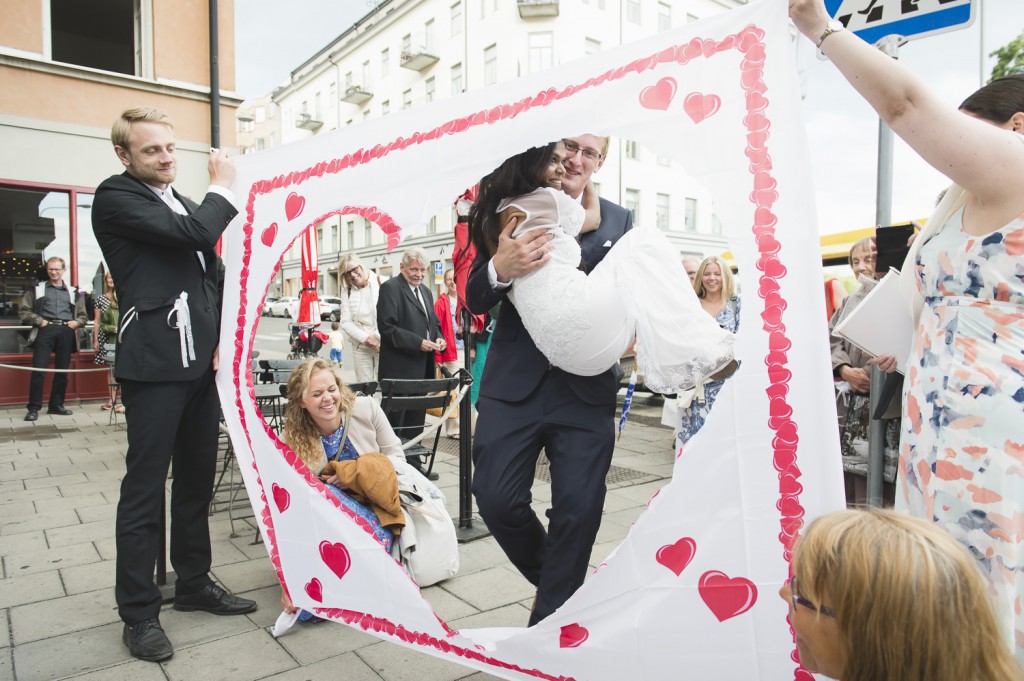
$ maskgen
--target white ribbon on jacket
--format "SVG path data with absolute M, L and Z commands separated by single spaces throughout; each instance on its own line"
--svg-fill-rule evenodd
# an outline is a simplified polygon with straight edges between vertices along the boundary
M 167 324 L 172 328 L 177 328 L 179 334 L 182 364 L 184 368 L 189 368 L 189 360 L 193 361 L 196 359 L 188 301 L 188 292 L 182 291 L 167 316 Z M 172 316 L 176 316 L 176 326 L 171 320 Z

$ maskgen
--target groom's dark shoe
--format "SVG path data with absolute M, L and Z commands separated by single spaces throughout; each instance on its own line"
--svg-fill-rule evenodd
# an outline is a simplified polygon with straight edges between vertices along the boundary
M 255 611 L 257 607 L 256 602 L 251 600 L 232 595 L 215 584 L 210 584 L 197 592 L 184 595 L 175 595 L 173 609 L 180 611 L 191 611 L 200 610 L 219 615 L 240 615 Z
M 122 639 L 134 657 L 148 661 L 158 661 L 166 659 L 173 655 L 173 648 L 157 618 L 152 618 L 142 622 L 124 625 Z

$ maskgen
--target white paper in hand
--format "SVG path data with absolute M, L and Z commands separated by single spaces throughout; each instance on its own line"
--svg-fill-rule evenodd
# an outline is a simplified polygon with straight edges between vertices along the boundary
M 835 327 L 833 333 L 844 338 L 871 356 L 892 355 L 897 359 L 897 369 L 903 374 L 909 357 L 913 339 L 913 323 L 901 296 L 899 285 L 899 272 L 892 268 L 888 273 L 847 317 Z

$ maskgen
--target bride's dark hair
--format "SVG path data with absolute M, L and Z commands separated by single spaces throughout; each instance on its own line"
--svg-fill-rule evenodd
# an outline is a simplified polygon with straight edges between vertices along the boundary
M 543 176 L 554 152 L 556 141 L 546 145 L 532 148 L 507 159 L 495 170 L 480 180 L 477 200 L 471 209 L 469 215 L 469 237 L 479 253 L 483 253 L 490 257 L 497 251 L 498 238 L 504 226 L 499 222 L 497 208 L 501 201 L 507 198 L 522 196 L 545 184 Z

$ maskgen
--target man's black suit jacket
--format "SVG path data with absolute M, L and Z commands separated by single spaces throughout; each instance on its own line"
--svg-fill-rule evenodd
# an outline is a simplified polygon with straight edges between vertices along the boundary
M 418 287 L 426 308 L 426 313 L 417 300 L 410 286 L 403 276 L 398 275 L 381 284 L 377 307 L 377 323 L 380 334 L 381 345 L 378 372 L 380 378 L 434 378 L 434 353 L 422 352 L 421 343 L 425 338 L 433 341 L 442 336 L 439 320 L 433 308 L 433 299 L 428 287 L 422 284 Z
M 198 377 L 209 370 L 219 340 L 220 300 L 223 284 L 223 266 L 214 249 L 220 236 L 237 212 L 228 200 L 216 193 L 208 193 L 200 205 L 174 192 L 189 214 L 181 215 L 170 209 L 151 189 L 128 173 L 107 178 L 97 189 L 92 207 L 92 223 L 96 238 L 112 275 L 118 295 L 120 311 L 120 326 L 115 374 L 120 379 L 143 381 L 187 381 Z M 168 323 L 168 315 L 182 292 L 187 293 L 196 358 L 185 368 L 182 363 L 179 333 L 173 315 Z M 202 251 L 206 264 L 205 272 L 196 252 Z
M 494 291 L 489 284 L 487 270 L 488 256 L 479 253 L 473 266 L 467 286 L 467 302 L 471 313 L 480 314 L 502 301 L 480 384 L 479 395 L 513 403 L 528 397 L 540 382 L 549 365 L 547 358 L 541 353 L 525 328 L 518 312 L 506 297 L 508 289 Z M 632 228 L 632 213 L 616 204 L 601 198 L 601 221 L 597 230 L 584 234 L 581 239 L 583 268 L 588 271 L 599 263 L 614 243 Z M 612 369 L 601 374 L 589 377 L 569 375 L 569 383 L 576 395 L 587 404 L 604 405 L 615 401 L 617 380 Z

